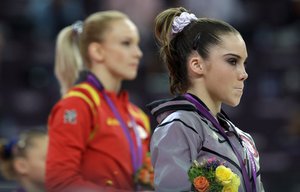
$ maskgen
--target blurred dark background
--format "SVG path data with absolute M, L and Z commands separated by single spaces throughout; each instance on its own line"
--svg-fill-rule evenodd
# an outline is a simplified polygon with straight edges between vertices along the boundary
M 249 77 L 246 83 L 246 90 L 240 105 L 234 109 L 224 106 L 225 110 L 236 124 L 240 128 L 248 132 L 254 137 L 261 156 L 261 172 L 266 191 L 287 191 L 296 192 L 300 191 L 300 55 L 300 0 L 174 0 L 90 0 L 86 1 L 78 0 L 1 0 L 0 5 L 0 137 L 10 137 L 20 130 L 46 125 L 48 115 L 55 102 L 60 98 L 59 86 L 53 74 L 54 60 L 55 37 L 62 28 L 84 18 L 93 12 L 110 9 L 125 11 L 137 25 L 140 31 L 141 39 L 141 47 L 144 53 L 138 78 L 132 82 L 125 82 L 124 88 L 128 89 L 131 95 L 131 100 L 143 108 L 149 114 L 145 107 L 146 104 L 156 99 L 169 97 L 168 88 L 168 80 L 165 67 L 160 61 L 157 47 L 154 40 L 153 29 L 153 21 L 158 12 L 169 7 L 183 6 L 200 16 L 212 17 L 225 20 L 233 25 L 240 31 L 246 42 L 249 56 L 247 68 Z M 0 190 L 9 187 L 9 183 L 0 178 Z M 156 124 L 152 118 L 153 128 Z

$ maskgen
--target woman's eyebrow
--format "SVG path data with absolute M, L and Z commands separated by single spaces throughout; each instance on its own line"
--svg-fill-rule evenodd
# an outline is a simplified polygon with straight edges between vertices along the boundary
M 223 55 L 226 56 L 233 56 L 238 58 L 241 59 L 241 56 L 236 54 L 230 53 Z
M 225 54 L 224 57 L 227 56 L 232 56 L 238 58 L 238 59 L 242 59 L 243 58 L 239 55 L 232 53 L 227 53 L 229 54 Z M 244 59 L 247 60 L 247 57 Z

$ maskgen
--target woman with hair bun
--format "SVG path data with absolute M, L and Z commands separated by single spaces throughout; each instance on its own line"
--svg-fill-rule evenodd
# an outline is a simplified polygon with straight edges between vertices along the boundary
M 156 101 L 148 105 L 149 108 L 159 124 L 152 135 L 150 149 L 155 176 L 154 180 L 155 190 L 160 191 L 208 191 L 213 184 L 210 178 L 200 177 L 200 181 L 206 180 L 205 189 L 199 190 L 192 179 L 190 182 L 188 172 L 196 160 L 201 167 L 207 162 L 220 162 L 230 169 L 233 176 L 238 178 L 230 191 L 245 191 L 249 192 L 256 191 L 264 191 L 261 179 L 259 160 L 259 156 L 252 137 L 247 133 L 236 127 L 222 109 L 222 103 L 234 107 L 238 105 L 244 90 L 244 83 L 248 76 L 245 66 L 248 55 L 245 43 L 240 33 L 228 23 L 219 20 L 207 18 L 199 18 L 182 7 L 166 9 L 156 17 L 155 32 L 156 38 L 160 45 L 160 51 L 164 62 L 168 67 L 170 86 L 170 92 L 177 96 L 171 99 Z M 217 181 L 220 185 L 221 181 Z

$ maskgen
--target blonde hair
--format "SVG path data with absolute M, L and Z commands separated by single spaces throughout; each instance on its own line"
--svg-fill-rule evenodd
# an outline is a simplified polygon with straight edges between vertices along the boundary
M 62 95 L 66 93 L 69 88 L 73 85 L 78 77 L 80 72 L 85 68 L 90 70 L 90 63 L 91 63 L 88 52 L 88 47 L 90 43 L 95 42 L 102 42 L 104 34 L 109 28 L 111 23 L 114 21 L 128 18 L 126 15 L 118 11 L 111 10 L 109 11 L 104 11 L 95 13 L 91 15 L 83 22 L 81 34 L 75 31 L 72 26 L 68 26 L 61 30 L 57 38 L 56 45 L 55 72 L 55 74 L 60 83 Z
M 0 169 L 1 173 L 5 179 L 12 180 L 16 180 L 17 178 L 18 173 L 15 171 L 14 166 L 14 162 L 15 158 L 20 157 L 26 157 L 28 149 L 34 146 L 33 140 L 37 138 L 46 137 L 47 133 L 46 132 L 42 130 L 34 129 L 35 130 L 30 130 L 24 131 L 20 133 L 18 138 L 14 138 L 8 141 L 4 139 L 0 141 Z

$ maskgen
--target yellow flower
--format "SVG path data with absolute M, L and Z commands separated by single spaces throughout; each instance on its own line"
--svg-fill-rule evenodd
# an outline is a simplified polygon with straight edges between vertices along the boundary
M 238 175 L 236 174 L 234 174 L 232 180 L 232 186 L 236 187 L 237 189 L 240 185 L 240 179 Z
M 221 165 L 216 168 L 216 176 L 219 181 L 221 181 L 221 182 L 224 186 L 230 184 L 234 175 L 234 174 L 231 170 L 231 169 L 226 167 L 222 165 Z
M 228 186 L 224 186 L 222 190 L 222 192 L 238 192 L 238 187 L 231 185 L 226 185 Z

